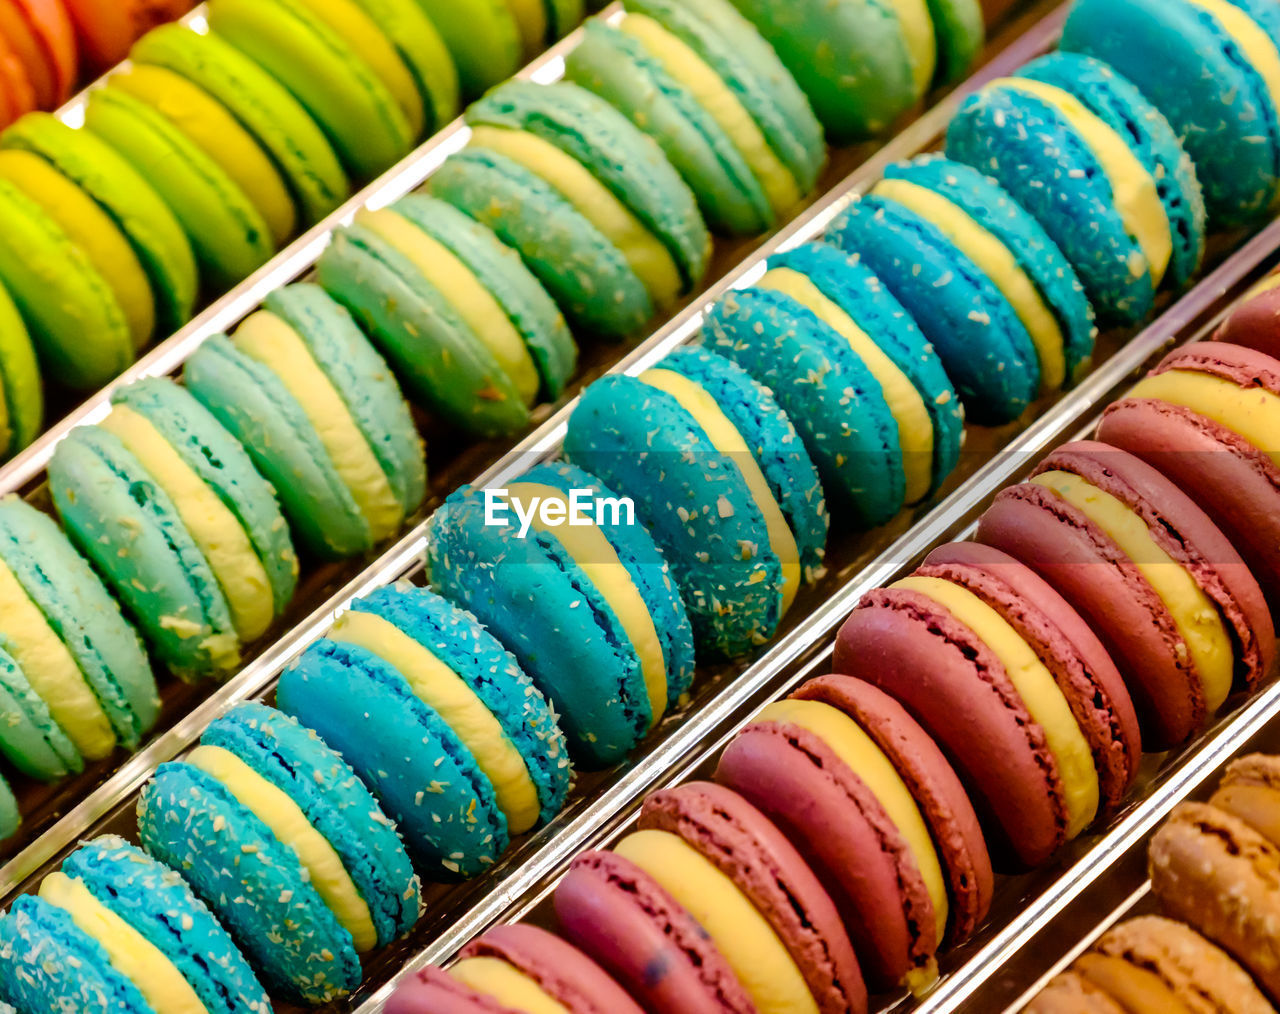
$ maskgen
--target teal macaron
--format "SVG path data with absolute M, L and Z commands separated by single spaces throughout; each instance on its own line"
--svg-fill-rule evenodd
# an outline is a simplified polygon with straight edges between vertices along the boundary
M 482 435 L 507 434 L 529 426 L 531 409 L 540 399 L 557 399 L 576 367 L 577 349 L 562 313 L 516 252 L 503 244 L 489 229 L 446 202 L 418 193 L 384 209 L 360 211 L 353 224 L 339 232 L 318 263 L 318 282 L 356 317 L 389 359 L 413 397 L 445 422 Z
M 156 722 L 161 706 L 150 664 L 138 636 L 87 561 L 79 555 L 52 519 L 22 500 L 12 497 L 0 500 L 0 625 L 5 650 L 21 672 L 8 670 L 4 682 L 6 693 L 19 707 L 24 720 L 10 725 L 5 748 L 20 770 L 37 777 L 52 778 L 80 770 L 76 752 L 91 761 L 105 758 L 119 744 L 133 750 Z M 20 763 L 8 749 L 20 745 L 25 759 Z M 29 733 L 20 744 L 16 738 L 24 728 Z
M 44 415 L 43 390 L 34 346 L 29 332 L 7 289 L 0 282 L 0 400 L 3 404 L 2 419 L 0 423 L 0 461 L 15 454 L 33 441 L 42 428 Z
M 395 828 L 350 766 L 315 734 L 281 712 L 257 702 L 245 702 L 210 724 L 197 748 L 180 761 L 162 764 L 143 790 L 138 808 L 139 834 L 146 851 L 182 873 L 194 891 L 222 922 L 269 989 L 292 1001 L 315 1005 L 344 996 L 358 986 L 362 976 L 360 955 L 406 934 L 417 920 L 420 906 L 418 882 Z
M 232 939 L 178 873 L 117 836 L 106 835 L 80 845 L 42 884 L 38 897 L 26 897 L 22 904 L 30 921 L 27 927 L 8 927 L 9 935 L 0 949 L 0 996 L 7 996 L 24 1011 L 105 1009 L 115 1011 L 131 1008 L 93 1006 L 100 995 L 93 988 L 85 995 L 58 973 L 61 967 L 75 968 L 76 958 L 91 958 L 83 967 L 88 981 L 114 984 L 117 995 L 129 995 L 121 980 L 141 994 L 146 1012 L 168 1009 L 168 1005 L 199 1003 L 208 1014 L 223 1014 L 270 1009 L 270 1000 Z M 32 949 L 39 946 L 29 928 L 51 928 L 49 960 L 30 964 Z M 89 1001 L 89 1007 L 67 1005 Z
M 769 45 L 727 0 L 711 0 L 694 6 L 667 0 L 629 0 L 626 13 L 615 22 L 589 22 L 583 40 L 566 58 L 566 77 L 608 100 L 657 141 L 693 191 L 711 228 L 731 235 L 763 232 L 787 215 L 814 187 L 827 158 L 823 132 L 805 96 Z
M 423 446 L 393 373 L 344 309 L 316 285 L 301 283 L 276 290 L 265 299 L 263 309 L 247 318 L 232 337 L 213 336 L 187 362 L 183 378 L 194 395 L 245 447 L 262 475 L 273 484 L 299 544 L 327 559 L 358 554 L 393 536 L 426 496 L 426 470 Z
M 144 631 L 158 655 L 178 674 L 190 677 L 224 674 L 238 665 L 240 644 L 261 638 L 291 599 L 298 567 L 287 528 L 270 485 L 263 480 L 240 444 L 187 390 L 166 379 L 152 377 L 113 394 L 112 411 L 100 424 L 76 428 L 58 447 L 47 469 L 53 500 L 71 536 L 98 567 Z
M 82 755 L 50 712 L 47 704 L 34 689 L 6 647 L 8 639 L 0 636 L 0 712 L 5 718 L 0 734 L 0 752 L 17 771 L 41 781 L 50 782 L 81 771 L 84 766 Z
M 603 768 L 623 758 L 688 688 L 693 674 L 693 640 L 690 625 L 670 570 L 650 535 L 623 510 L 616 514 L 603 501 L 615 503 L 620 492 L 605 487 L 597 477 L 566 464 L 540 465 L 509 484 L 501 498 L 507 512 L 500 518 L 489 515 L 490 492 L 466 486 L 454 493 L 429 521 L 428 555 L 433 589 L 467 609 L 508 648 L 557 711 L 574 760 L 584 768 Z M 543 525 L 534 519 L 523 531 L 513 512 L 516 504 L 527 511 L 549 503 L 566 511 L 576 490 L 590 509 L 581 511 L 576 525 Z
M 1280 20 L 1270 0 L 1235 0 L 1213 4 L 1184 0 L 1082 0 L 1074 5 L 1063 30 L 1062 49 L 1103 60 L 1139 88 L 1167 119 L 1195 164 L 1213 226 L 1224 227 L 1256 222 L 1269 214 L 1280 186 Z

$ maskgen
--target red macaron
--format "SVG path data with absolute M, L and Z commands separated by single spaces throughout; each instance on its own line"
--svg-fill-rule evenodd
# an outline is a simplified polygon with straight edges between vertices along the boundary
M 1280 269 L 1273 272 L 1248 291 L 1231 310 L 1214 334 L 1214 340 L 1252 348 L 1280 359 Z

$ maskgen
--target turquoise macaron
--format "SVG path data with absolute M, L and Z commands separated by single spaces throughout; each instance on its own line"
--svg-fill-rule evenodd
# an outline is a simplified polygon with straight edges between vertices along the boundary
M 1195 164 L 1213 226 L 1219 228 L 1256 222 L 1269 214 L 1280 186 L 1280 13 L 1270 0 L 1237 0 L 1213 5 L 1184 0 L 1078 0 L 1063 28 L 1062 49 L 1103 60 L 1136 85 L 1168 120 Z
M 404 675 L 393 665 L 364 647 L 325 638 L 313 643 L 299 659 L 282 673 L 275 697 L 280 708 L 332 737 L 348 763 L 363 777 L 390 818 L 396 821 L 418 869 L 431 881 L 446 881 L 475 876 L 492 866 L 509 843 L 508 826 L 493 786 L 468 748 L 438 712 L 418 697 Z
M 3 681 L 7 693 L 28 721 L 8 724 L 5 744 L 16 747 L 20 729 L 31 732 L 21 747 L 26 759 L 18 769 L 40 778 L 53 778 L 80 770 L 76 752 L 91 761 L 108 756 L 118 743 L 132 750 L 153 727 L 159 715 L 160 700 L 150 665 L 139 638 L 98 576 L 51 518 L 17 497 L 0 498 L 0 584 L 4 585 L 5 608 L 0 611 L 0 633 L 6 651 L 19 669 L 8 670 Z
M 137 990 L 144 1000 L 143 1012 L 160 1011 L 176 1001 L 173 995 L 148 995 L 148 984 L 127 961 L 146 962 L 150 972 L 163 963 L 168 983 L 182 990 L 188 1003 L 194 998 L 210 1014 L 241 1014 L 248 1011 L 270 1011 L 270 1001 L 242 954 L 224 929 L 178 873 L 117 836 L 107 835 L 82 844 L 64 860 L 59 870 L 45 878 L 38 897 L 28 897 L 22 902 L 32 927 L 55 927 L 53 960 L 36 966 L 26 961 L 35 942 L 16 927 L 0 949 L 0 996 L 7 996 L 24 1011 L 92 1009 L 65 1005 L 86 995 L 71 987 L 55 966 L 85 955 L 94 959 L 86 971 L 92 981 L 112 985 L 117 996 L 129 993 L 120 980 Z M 134 955 L 117 963 L 111 948 L 121 945 Z M 122 1010 L 108 1002 L 107 1011 Z M 97 988 L 90 994 L 97 1003 Z
M 418 881 L 395 827 L 351 767 L 317 735 L 288 716 L 259 702 L 244 702 L 210 724 L 196 749 L 182 760 L 161 765 L 144 788 L 138 809 L 140 838 L 147 852 L 178 870 L 232 935 L 267 987 L 294 1001 L 317 1005 L 347 994 L 361 982 L 360 954 L 402 937 L 417 921 L 420 905 Z
M 577 489 L 592 507 L 575 526 L 533 524 L 521 535 L 513 510 L 490 518 L 490 492 L 466 486 L 452 494 L 428 522 L 428 561 L 433 589 L 470 611 L 507 648 L 557 711 L 574 761 L 584 768 L 601 769 L 623 758 L 687 689 L 693 676 L 693 640 L 689 622 L 666 562 L 648 533 L 622 510 L 595 509 L 600 500 L 616 501 L 622 492 L 606 488 L 597 477 L 565 464 L 539 465 L 492 495 L 529 510 L 547 502 L 565 506 Z
M 695 6 L 670 0 L 628 0 L 625 14 L 614 22 L 589 21 L 582 41 L 566 58 L 566 77 L 608 100 L 657 142 L 694 192 L 711 229 L 730 235 L 764 232 L 789 213 L 814 188 L 827 157 L 823 130 L 798 84 L 758 32 L 727 0 L 707 0 Z
M 184 380 L 191 393 L 244 445 L 261 474 L 273 484 L 296 538 L 308 551 L 328 559 L 360 554 L 398 533 L 404 521 L 422 503 L 426 493 L 425 451 L 409 409 L 391 370 L 345 309 L 314 284 L 299 283 L 276 290 L 264 300 L 263 309 L 246 319 L 231 338 L 215 335 L 195 352 L 185 365 Z
M 604 376 L 585 391 L 569 421 L 564 446 L 569 460 L 591 471 L 634 503 L 635 517 L 648 530 L 668 560 L 691 621 L 698 650 L 709 655 L 736 657 L 771 639 L 800 587 L 820 573 L 828 520 L 821 481 L 792 424 L 769 391 L 728 360 L 700 349 L 681 349 L 638 376 Z
M 52 715 L 44 699 L 36 692 L 7 648 L 8 639 L 0 634 L 0 715 L 5 716 L 0 726 L 0 751 L 16 771 L 41 781 L 51 782 L 83 770 L 84 760 L 78 749 Z
M 115 392 L 110 413 L 99 424 L 79 427 L 58 445 L 47 469 L 52 497 L 68 533 L 100 571 L 151 642 L 158 657 L 184 678 L 224 674 L 238 666 L 241 644 L 262 638 L 290 601 L 297 579 L 297 559 L 273 489 L 258 473 L 245 449 L 190 392 L 165 378 L 149 378 Z
M 517 254 L 484 226 L 445 201 L 417 193 L 384 209 L 359 211 L 353 224 L 339 231 L 317 266 L 318 282 L 359 321 L 395 369 L 413 398 L 445 422 L 484 436 L 501 435 L 529 427 L 533 405 L 558 398 L 576 368 L 577 348 L 560 309 Z

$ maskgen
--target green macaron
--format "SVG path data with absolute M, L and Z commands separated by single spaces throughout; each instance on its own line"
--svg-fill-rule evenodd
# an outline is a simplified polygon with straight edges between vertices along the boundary
M 0 284 L 0 418 L 0 459 L 12 455 L 30 443 L 40 431 L 43 421 L 43 395 L 35 351 L 30 335 L 17 308 L 4 285 Z
M 425 120 L 422 132 L 426 136 L 435 133 L 456 116 L 460 108 L 460 84 L 456 65 L 440 33 L 417 0 L 355 0 L 395 48 L 415 82 L 424 105 Z
M 519 24 L 506 0 L 415 0 L 442 36 L 456 64 L 464 98 L 475 98 L 492 86 L 512 76 L 520 67 L 522 52 Z

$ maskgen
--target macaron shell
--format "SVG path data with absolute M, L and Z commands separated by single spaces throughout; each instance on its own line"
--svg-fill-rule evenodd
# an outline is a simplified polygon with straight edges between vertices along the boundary
M 0 750 L 15 770 L 29 777 L 48 783 L 83 770 L 84 762 L 80 752 L 53 718 L 43 699 L 33 690 L 22 671 L 4 648 L 0 647 L 0 713 L 5 715 L 4 727 L 0 729 Z M 7 642 L 0 636 L 0 646 Z
M 4 776 L 0 774 L 0 841 L 10 837 L 17 832 L 21 824 L 21 815 L 16 797 Z
M 189 0 L 119 0 L 113 3 L 104 3 L 99 0 L 62 0 L 76 29 L 79 47 L 88 62 L 98 69 L 112 67 L 125 59 L 132 44 L 150 29 L 165 22 L 176 20 L 195 5 Z
M 457 66 L 464 99 L 472 99 L 514 74 L 519 68 L 522 53 L 517 23 L 506 0 L 417 0 L 444 40 Z
M 9 40 L 0 33 L 0 127 L 6 127 L 27 113 L 37 108 L 37 99 L 35 91 L 27 72 Z
M 19 101 L 28 108 L 53 108 L 61 103 L 55 69 L 52 65 L 49 52 L 37 33 L 28 15 L 17 0 L 0 0 L 0 36 L 16 64 L 15 74 L 22 92 Z
M 520 1014 L 489 997 L 472 990 L 453 979 L 445 970 L 434 966 L 428 966 L 415 974 L 402 980 L 388 1000 L 385 1009 L 386 1014 Z
M 0 283 L 0 387 L 3 397 L 8 437 L 0 451 L 0 457 L 10 455 L 30 444 L 41 431 L 44 415 L 44 398 L 34 344 L 24 322 L 7 289 Z
M 1214 340 L 1252 348 L 1275 358 L 1280 358 L 1280 281 L 1273 276 L 1267 276 L 1234 307 L 1214 334 Z
M 77 79 L 78 73 L 76 46 L 73 28 L 66 9 L 61 0 L 14 0 L 34 30 L 54 75 L 56 92 L 53 104 L 59 104 L 69 97 Z
M 416 83 L 422 98 L 426 115 L 425 127 L 419 136 L 428 136 L 441 129 L 458 114 L 460 106 L 460 84 L 457 68 L 444 40 L 433 21 L 427 17 L 426 7 L 416 0 L 358 0 L 359 4 L 394 45 Z
M 975 65 L 983 49 L 986 39 L 985 15 L 979 0 L 927 0 L 930 15 L 933 20 L 938 51 L 938 61 L 933 84 L 937 87 L 956 83 L 963 79 Z

